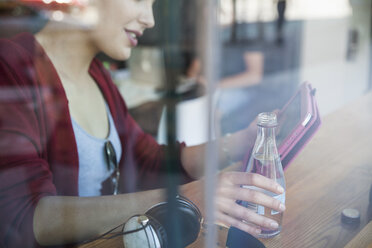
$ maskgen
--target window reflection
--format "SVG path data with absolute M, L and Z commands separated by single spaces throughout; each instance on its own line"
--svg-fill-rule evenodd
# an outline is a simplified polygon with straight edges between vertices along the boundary
M 208 33 L 203 27 L 207 18 L 204 4 L 196 0 L 179 0 L 180 14 L 174 23 L 164 20 L 169 1 L 156 1 L 74 0 L 0 1 L 0 35 L 1 39 L 0 80 L 0 215 L 5 221 L 0 224 L 0 246 L 11 247 L 26 243 L 38 247 L 33 231 L 33 214 L 40 199 L 50 196 L 98 197 L 120 193 L 130 193 L 167 187 L 169 182 L 188 185 L 200 177 L 206 178 L 205 171 L 214 174 L 214 169 L 223 169 L 246 156 L 255 139 L 255 119 L 259 113 L 281 109 L 302 82 L 309 81 L 317 91 L 317 100 L 322 117 L 330 114 L 371 90 L 371 2 L 351 0 L 314 1 L 298 0 L 220 0 L 215 8 L 218 13 L 215 29 L 216 37 L 213 44 L 207 43 Z M 166 190 L 144 193 L 130 202 L 130 212 L 120 216 L 120 221 L 112 217 L 110 223 L 99 222 L 102 229 L 82 234 L 77 241 L 70 236 L 60 243 L 75 243 L 95 236 L 120 224 L 138 210 L 141 214 L 154 205 L 167 199 Z M 135 12 L 145 10 L 144 15 L 152 16 L 141 20 L 141 25 L 151 28 L 153 9 L 156 26 L 143 34 L 137 23 L 124 28 L 130 49 L 122 50 L 123 43 L 117 44 L 117 32 L 111 28 L 122 23 L 110 21 L 106 26 L 101 26 L 103 22 L 122 15 L 114 4 L 136 4 Z M 79 70 L 78 58 L 86 50 L 70 46 L 76 37 L 72 33 L 86 34 L 99 29 L 99 33 L 89 36 L 95 43 L 96 54 L 90 58 L 93 62 L 83 70 Z M 162 35 L 164 29 L 176 23 L 180 37 L 175 37 L 178 58 L 174 65 L 167 64 L 165 58 L 166 49 Z M 81 77 L 70 78 L 54 56 L 52 43 L 58 39 L 60 47 L 65 46 L 60 55 L 68 56 L 70 69 Z M 180 194 L 186 191 L 205 216 L 209 209 L 204 209 L 205 189 L 200 183 L 198 190 L 190 192 L 179 186 Z M 75 88 L 69 80 L 89 84 L 95 82 L 93 87 Z M 233 225 L 228 220 L 214 216 L 214 220 L 225 226 Z M 85 146 L 83 135 L 97 142 L 95 146 Z M 77 228 L 82 222 L 75 215 L 70 224 Z M 212 45 L 216 49 L 206 58 L 205 48 Z M 39 39 L 35 38 L 46 26 L 49 32 Z M 111 149 L 103 149 L 111 136 Z M 111 7 L 109 12 L 102 18 L 104 7 Z M 169 87 L 169 74 L 173 77 L 173 87 Z M 213 69 L 213 77 L 208 77 L 207 71 Z M 90 197 L 85 206 L 94 205 Z M 103 198 L 112 203 L 118 198 Z M 43 210 L 58 208 L 58 203 Z M 209 177 L 206 185 L 216 183 Z M 115 151 L 115 162 L 109 153 Z M 92 173 L 91 164 L 98 165 Z M 194 165 L 191 169 L 184 165 L 190 163 Z M 204 166 L 213 162 L 212 169 Z M 73 201 L 69 207 L 79 205 Z M 113 42 L 114 46 L 101 45 Z M 45 244 L 55 244 L 48 239 Z M 195 153 L 195 147 L 203 147 Z M 173 176 L 171 168 L 177 169 Z

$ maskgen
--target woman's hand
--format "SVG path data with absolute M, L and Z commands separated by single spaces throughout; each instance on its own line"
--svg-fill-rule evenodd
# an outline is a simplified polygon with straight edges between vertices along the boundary
M 234 226 L 242 230 L 255 235 L 259 234 L 261 231 L 260 227 L 272 229 L 277 229 L 279 225 L 275 221 L 261 215 L 256 214 L 255 212 L 236 203 L 237 200 L 247 201 L 273 209 L 281 212 L 285 210 L 285 206 L 279 201 L 261 192 L 251 189 L 239 187 L 242 185 L 253 186 L 270 191 L 276 194 L 281 194 L 285 191 L 279 184 L 261 175 L 253 173 L 233 172 L 228 172 L 219 174 L 219 183 L 216 194 L 216 206 L 217 210 L 216 217 L 217 221 L 229 226 Z
M 278 225 L 275 221 L 261 215 L 236 203 L 237 200 L 247 201 L 267 207 L 281 212 L 285 210 L 285 206 L 279 201 L 261 192 L 251 189 L 241 187 L 241 185 L 252 186 L 270 191 L 276 194 L 282 194 L 284 189 L 278 184 L 272 180 L 258 174 L 239 172 L 222 172 L 218 174 L 218 181 L 215 199 L 216 209 L 216 221 L 227 226 L 233 226 L 253 235 L 258 235 L 261 231 L 260 227 L 272 229 L 277 229 Z M 200 180 L 181 186 L 180 192 L 196 204 L 200 209 L 203 215 L 205 216 L 204 202 L 204 180 Z

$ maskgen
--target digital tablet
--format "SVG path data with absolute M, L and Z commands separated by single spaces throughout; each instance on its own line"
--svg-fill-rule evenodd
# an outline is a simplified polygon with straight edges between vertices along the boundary
M 276 143 L 278 148 L 278 152 L 281 158 L 283 169 L 286 169 L 293 160 L 296 157 L 319 128 L 321 122 L 317 105 L 315 98 L 315 89 L 313 89 L 309 83 L 306 82 L 302 84 L 298 90 L 290 99 L 279 112 L 277 115 L 278 121 L 278 126 L 276 130 Z M 244 162 L 246 170 L 253 146 L 248 153 Z

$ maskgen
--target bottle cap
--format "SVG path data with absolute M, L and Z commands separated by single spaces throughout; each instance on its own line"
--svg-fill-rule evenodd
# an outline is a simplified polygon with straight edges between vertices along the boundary
M 346 209 L 345 209 L 342 211 L 341 218 L 342 223 L 347 224 L 358 224 L 360 221 L 360 214 L 358 210 L 357 209 L 353 209 L 350 208 Z
M 258 120 L 257 125 L 267 127 L 274 127 L 278 125 L 277 118 L 276 114 L 273 112 L 263 112 L 258 115 Z

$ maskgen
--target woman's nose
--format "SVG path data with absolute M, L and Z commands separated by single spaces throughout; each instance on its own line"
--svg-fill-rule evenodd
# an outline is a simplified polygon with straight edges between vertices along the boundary
M 152 1 L 148 1 L 150 2 L 146 7 L 144 10 L 144 11 L 140 17 L 140 21 L 146 28 L 150 28 L 154 27 L 155 23 L 153 12 Z

